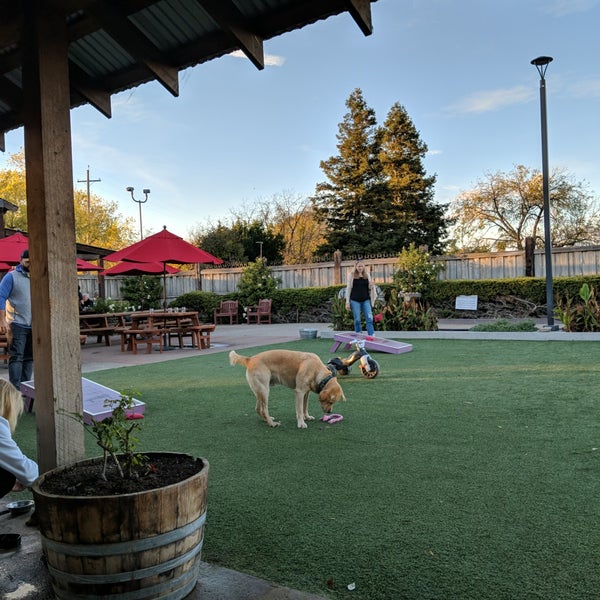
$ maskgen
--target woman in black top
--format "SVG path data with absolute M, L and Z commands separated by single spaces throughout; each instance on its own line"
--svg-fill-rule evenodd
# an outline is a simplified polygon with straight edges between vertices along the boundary
M 362 332 L 361 317 L 361 310 L 365 317 L 367 330 L 367 334 L 371 337 L 374 333 L 374 325 L 372 307 L 372 299 L 376 292 L 375 287 L 368 272 L 365 267 L 365 265 L 362 261 L 358 261 L 355 265 L 354 269 L 349 275 L 346 290 L 346 309 L 352 310 L 354 321 L 354 329 L 356 333 Z

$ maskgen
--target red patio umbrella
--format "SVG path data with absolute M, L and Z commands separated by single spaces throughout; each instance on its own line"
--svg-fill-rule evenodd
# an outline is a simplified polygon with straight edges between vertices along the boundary
M 21 259 L 21 255 L 24 250 L 28 249 L 28 237 L 19 232 L 4 238 L 0 238 L 0 270 L 9 270 L 1 268 L 3 264 L 14 265 L 18 264 Z M 77 271 L 101 271 L 103 267 L 99 267 L 77 257 Z
M 88 262 L 82 259 L 78 258 L 77 259 L 77 271 L 101 271 L 104 269 L 103 268 Z
M 194 246 L 175 234 L 171 233 L 164 227 L 162 231 L 152 235 L 126 248 L 106 256 L 105 260 L 112 262 L 126 261 L 131 262 L 153 262 L 187 264 L 203 263 L 222 264 L 222 260 Z
M 10 264 L 18 264 L 21 259 L 21 255 L 22 251 L 28 249 L 28 238 L 21 233 L 18 232 L 4 238 L 0 238 L 0 261 Z
M 0 272 L 2 272 L 9 271 L 12 267 L 12 265 L 10 265 L 4 262 L 0 262 Z
M 124 261 L 137 263 L 152 262 L 160 262 L 163 266 L 163 290 L 164 294 L 163 305 L 166 309 L 166 271 L 167 263 L 190 264 L 204 263 L 221 264 L 222 260 L 194 246 L 163 227 L 163 230 L 144 239 L 126 248 L 106 256 L 105 260 L 112 262 Z
M 129 262 L 123 262 L 103 271 L 101 275 L 133 275 L 156 274 L 163 274 L 163 270 L 165 270 L 162 263 L 158 262 L 137 263 Z M 173 274 L 179 272 L 179 269 L 166 264 L 166 273 Z

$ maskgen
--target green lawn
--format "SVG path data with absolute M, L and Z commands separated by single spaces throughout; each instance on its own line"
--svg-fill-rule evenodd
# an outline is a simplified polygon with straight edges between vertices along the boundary
M 334 598 L 436 600 L 580 600 L 600 597 L 600 429 L 599 424 L 600 344 L 583 342 L 532 342 L 437 340 L 413 340 L 414 352 L 401 355 L 376 354 L 382 373 L 374 381 L 363 378 L 356 368 L 341 382 L 349 402 L 335 405 L 345 420 L 330 427 L 316 421 L 306 430 L 296 429 L 292 391 L 273 387 L 270 413 L 283 424 L 271 429 L 254 413 L 254 399 L 246 383 L 243 368 L 229 366 L 227 352 L 88 374 L 90 378 L 116 389 L 134 386 L 148 405 L 140 449 L 183 451 L 207 458 L 210 463 L 208 518 L 202 559 L 284 585 Z M 331 340 L 303 340 L 278 346 L 316 352 L 327 362 Z M 32 415 L 24 415 L 16 437 L 33 456 L 35 430 Z M 309 401 L 313 416 L 322 416 L 315 396 Z M 357 584 L 354 592 L 346 590 L 349 583 Z M 97 454 L 89 437 L 89 453 Z

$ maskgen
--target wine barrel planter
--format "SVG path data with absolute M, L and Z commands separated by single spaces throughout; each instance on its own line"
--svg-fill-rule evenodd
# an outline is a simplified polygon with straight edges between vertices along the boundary
M 60 467 L 41 476 L 32 488 L 42 537 L 42 545 L 56 598 L 60 600 L 109 597 L 113 598 L 137 600 L 157 598 L 174 600 L 186 598 L 194 589 L 198 575 L 206 514 L 206 501 L 209 465 L 207 460 L 174 453 L 155 453 L 163 456 L 169 454 L 198 461 L 199 467 L 198 473 L 172 485 L 134 493 L 97 496 L 73 496 L 52 494 L 42 491 L 45 479 L 70 467 Z M 99 460 L 91 459 L 74 464 L 75 466 Z M 145 453 L 151 460 L 154 453 Z

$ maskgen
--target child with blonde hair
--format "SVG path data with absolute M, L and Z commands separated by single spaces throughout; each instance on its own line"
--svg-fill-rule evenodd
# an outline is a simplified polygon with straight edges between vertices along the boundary
M 4 496 L 11 491 L 21 491 L 33 484 L 39 473 L 37 463 L 25 456 L 11 436 L 16 428 L 17 421 L 23 410 L 23 400 L 19 391 L 8 381 L 0 379 L 0 497 Z

